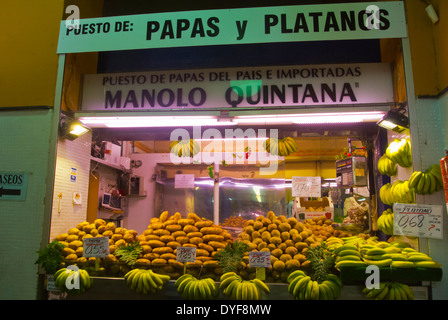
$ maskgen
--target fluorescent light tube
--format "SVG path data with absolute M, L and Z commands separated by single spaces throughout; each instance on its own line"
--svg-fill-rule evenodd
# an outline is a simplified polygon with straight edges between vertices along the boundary
M 331 113 L 290 115 L 252 116 L 238 116 L 234 118 L 234 122 L 238 124 L 308 124 L 331 123 L 356 123 L 370 121 L 372 122 L 377 121 L 384 116 L 384 112 L 367 112 L 363 113 Z
M 227 126 L 235 124 L 231 121 L 219 121 L 216 117 L 208 116 L 189 116 L 167 117 L 163 116 L 147 117 L 136 117 L 130 116 L 128 117 L 84 117 L 78 118 L 81 122 L 92 127 L 107 127 L 112 128 L 135 127 L 179 127 L 202 126 Z

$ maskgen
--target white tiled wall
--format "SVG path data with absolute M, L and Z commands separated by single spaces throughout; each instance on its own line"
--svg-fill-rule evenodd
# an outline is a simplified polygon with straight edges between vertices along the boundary
M 54 239 L 56 235 L 67 232 L 71 228 L 76 227 L 77 224 L 86 220 L 90 167 L 91 134 L 90 132 L 72 141 L 66 140 L 60 140 L 58 144 L 53 201 L 52 219 L 51 223 L 50 240 Z M 74 193 L 79 193 L 81 197 L 81 204 L 74 204 L 73 199 Z M 75 181 L 71 180 L 73 175 L 75 176 Z

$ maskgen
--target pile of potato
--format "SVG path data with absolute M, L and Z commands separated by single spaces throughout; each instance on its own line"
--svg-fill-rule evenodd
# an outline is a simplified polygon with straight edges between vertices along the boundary
M 194 213 L 189 213 L 185 219 L 179 212 L 169 217 L 167 210 L 161 214 L 159 218 L 152 218 L 148 227 L 137 239 L 144 250 L 144 255 L 137 262 L 143 264 L 151 265 L 164 264 L 180 265 L 176 260 L 177 247 L 195 247 L 197 259 L 195 263 L 189 263 L 189 264 L 217 266 L 216 260 L 213 259 L 214 254 L 220 249 L 226 247 L 227 243 L 232 241 L 231 235 L 225 230 L 219 226 L 214 225 L 213 221 L 201 218 Z
M 226 227 L 243 228 L 246 224 L 248 221 L 248 219 L 246 219 L 240 216 L 232 216 L 230 217 L 225 219 L 224 222 L 220 223 L 220 226 Z
M 110 253 L 108 257 L 101 259 L 101 262 L 118 262 L 118 260 L 113 254 L 116 248 L 122 244 L 132 243 L 137 241 L 137 231 L 124 228 L 118 227 L 112 222 L 105 223 L 107 222 L 102 219 L 97 219 L 92 223 L 85 221 L 80 223 L 75 227 L 70 229 L 65 233 L 57 235 L 54 240 L 56 240 L 63 244 L 65 247 L 61 252 L 64 258 L 64 264 L 78 264 L 83 267 L 95 265 L 95 258 L 87 258 L 83 257 L 83 241 L 85 238 L 100 237 L 109 237 L 109 247 Z M 118 265 L 112 268 L 113 273 L 116 273 L 120 271 Z M 100 274 L 106 272 L 103 265 L 99 271 Z
M 321 245 L 321 242 L 332 236 L 342 237 L 348 235 L 337 230 L 334 230 L 331 225 L 333 222 L 324 216 L 305 220 L 304 222 L 299 222 L 295 217 L 287 218 L 283 215 L 277 216 L 271 211 L 265 216 L 259 216 L 254 220 L 249 220 L 238 239 L 249 246 L 249 251 L 271 251 L 271 268 L 267 269 L 267 282 L 285 282 L 290 272 L 299 268 L 309 266 L 309 261 L 306 256 L 306 250 L 310 247 Z M 246 275 L 249 279 L 254 276 L 253 271 L 246 267 Z M 248 252 L 243 262 L 248 266 Z
M 184 269 L 184 264 L 176 259 L 177 247 L 196 247 L 196 261 L 186 263 L 190 273 L 202 272 L 202 276 L 218 279 L 223 272 L 215 256 L 217 252 L 237 240 L 248 244 L 248 249 L 238 270 L 243 277 L 250 278 L 255 276 L 255 268 L 249 268 L 249 251 L 270 251 L 272 268 L 266 268 L 268 282 L 284 282 L 291 271 L 301 267 L 310 266 L 305 253 L 307 249 L 318 245 L 330 237 L 342 237 L 350 235 L 332 228 L 332 221 L 323 217 L 317 217 L 300 222 L 295 218 L 287 218 L 283 215 L 276 216 L 271 210 L 266 216 L 260 216 L 255 219 L 246 220 L 243 228 L 237 239 L 233 239 L 231 234 L 225 228 L 199 216 L 194 213 L 189 213 L 185 218 L 178 212 L 170 216 L 166 210 L 158 217 L 152 218 L 146 230 L 140 235 L 136 231 L 118 227 L 112 222 L 107 223 L 101 219 L 97 219 L 92 223 L 85 221 L 70 229 L 66 233 L 55 236 L 55 240 L 61 242 L 65 247 L 62 251 L 65 265 L 70 264 L 78 264 L 96 275 L 106 274 L 119 276 L 124 274 L 132 268 L 114 255 L 115 250 L 122 244 L 138 243 L 142 250 L 134 267 L 154 269 L 158 272 L 171 275 L 173 279 L 182 274 Z M 96 265 L 96 258 L 83 258 L 83 240 L 88 237 L 108 237 L 110 253 L 108 257 L 99 259 L 100 263 L 99 271 Z

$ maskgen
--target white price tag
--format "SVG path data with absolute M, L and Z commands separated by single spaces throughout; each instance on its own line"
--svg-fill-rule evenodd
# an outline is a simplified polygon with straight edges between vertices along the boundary
M 83 241 L 83 256 L 87 258 L 91 257 L 100 258 L 104 258 L 108 256 L 110 252 L 109 249 L 109 238 L 107 237 L 94 237 L 92 238 L 84 238 Z
M 196 260 L 196 248 L 194 247 L 177 247 L 176 260 L 180 262 L 195 262 Z
M 249 253 L 249 266 L 251 267 L 260 268 L 267 268 L 271 267 L 271 255 L 270 251 L 252 251 L 250 252 Z
M 321 177 L 302 177 L 292 176 L 292 186 L 291 184 L 292 191 L 292 197 L 316 197 L 321 198 Z
M 442 239 L 443 237 L 443 211 L 442 206 L 432 205 L 404 204 L 396 203 L 394 206 L 394 235 L 414 236 L 419 237 Z

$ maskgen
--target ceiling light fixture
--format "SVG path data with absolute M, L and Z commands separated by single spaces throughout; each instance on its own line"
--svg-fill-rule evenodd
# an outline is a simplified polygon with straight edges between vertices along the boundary
M 409 128 L 409 121 L 408 117 L 404 114 L 404 108 L 401 108 L 395 111 L 392 110 L 387 113 L 384 117 L 377 122 L 377 125 L 386 129 L 389 130 L 399 133 L 401 133 L 405 131 Z
M 61 114 L 60 120 L 59 123 L 59 132 L 60 136 L 64 139 L 67 139 L 72 141 L 84 134 L 88 132 L 90 128 L 79 121 L 65 114 Z

